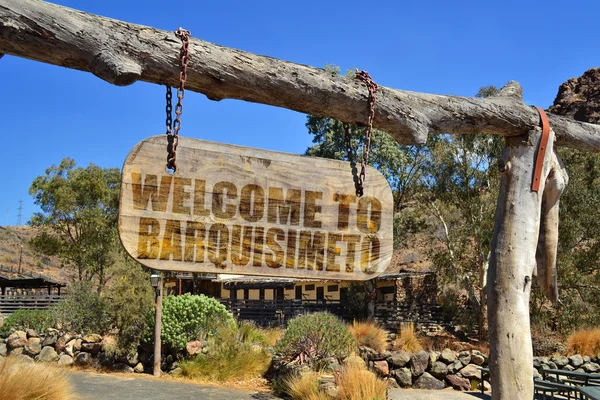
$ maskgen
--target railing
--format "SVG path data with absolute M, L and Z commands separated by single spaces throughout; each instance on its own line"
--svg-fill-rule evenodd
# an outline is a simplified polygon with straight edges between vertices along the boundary
M 18 295 L 0 295 L 0 314 L 5 315 L 11 314 L 20 309 L 46 309 L 61 300 L 61 296 L 53 295 L 54 296 L 42 295 L 35 296 L 29 295 L 30 296 Z

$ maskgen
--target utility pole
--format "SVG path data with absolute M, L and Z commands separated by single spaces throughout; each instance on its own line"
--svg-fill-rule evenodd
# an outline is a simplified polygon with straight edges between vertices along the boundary
M 18 214 L 17 219 L 17 226 L 20 226 L 22 221 L 22 215 L 23 203 L 23 199 L 19 200 Z

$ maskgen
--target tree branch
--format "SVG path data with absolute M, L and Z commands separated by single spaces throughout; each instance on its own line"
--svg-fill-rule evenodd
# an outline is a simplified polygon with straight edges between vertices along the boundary
M 129 85 L 138 80 L 159 84 L 178 85 L 180 41 L 174 33 L 94 15 L 37 0 L 0 0 L 0 52 L 74 69 L 90 72 L 114 85 Z M 229 98 L 273 105 L 309 114 L 324 115 L 343 121 L 366 124 L 368 115 L 367 90 L 363 83 L 321 69 L 227 48 L 194 38 L 190 42 L 190 59 L 186 89 L 203 93 L 213 101 Z M 522 135 L 540 123 L 537 110 L 522 103 L 520 84 L 510 81 L 499 96 L 482 99 L 408 92 L 382 87 L 377 94 L 374 126 L 391 134 L 401 144 L 424 144 L 430 134 L 444 133 L 461 134 L 489 133 L 506 136 Z M 600 126 L 578 122 L 554 115 L 548 115 L 559 144 L 591 151 L 600 151 Z

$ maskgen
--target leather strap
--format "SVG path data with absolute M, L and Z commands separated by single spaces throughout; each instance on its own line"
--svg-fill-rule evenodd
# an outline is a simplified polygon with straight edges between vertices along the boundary
M 542 128 L 542 135 L 540 141 L 536 159 L 533 179 L 532 184 L 532 191 L 538 192 L 541 182 L 541 176 L 546 152 L 549 138 L 550 128 L 547 116 L 545 112 L 541 108 L 536 106 L 540 116 Z

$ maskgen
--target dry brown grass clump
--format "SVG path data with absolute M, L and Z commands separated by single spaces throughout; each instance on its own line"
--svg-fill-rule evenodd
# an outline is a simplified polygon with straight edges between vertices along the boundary
M 387 346 L 387 332 L 375 323 L 371 322 L 360 322 L 354 321 L 351 327 L 349 327 L 350 331 L 355 339 L 358 346 L 366 346 L 378 352 L 381 352 L 385 350 Z
M 592 356 L 596 356 L 600 354 L 600 328 L 592 328 L 590 329 L 579 330 L 572 333 L 567 340 L 567 346 L 569 354 L 578 354 Z
M 72 399 L 72 388 L 70 383 L 66 376 L 61 372 L 44 365 L 24 362 L 12 357 L 0 358 L 0 399 L 23 400 L 67 400 Z
M 411 322 L 407 323 L 402 323 L 400 331 L 394 344 L 394 349 L 398 350 L 402 350 L 410 352 L 418 352 L 423 348 L 415 331 L 414 324 Z
M 319 390 L 318 373 L 311 371 L 300 374 L 294 375 L 284 381 L 285 388 L 286 392 L 292 400 L 328 400 L 329 398 L 325 393 Z
M 384 400 L 387 396 L 387 387 L 386 383 L 377 378 L 375 374 L 354 364 L 344 366 L 344 370 L 339 374 L 337 381 L 339 392 L 338 398 L 344 400 L 362 400 L 366 399 L 373 400 Z
M 266 344 L 270 347 L 273 347 L 278 340 L 283 336 L 284 332 L 283 328 L 274 327 L 270 328 L 260 329 L 265 339 Z

